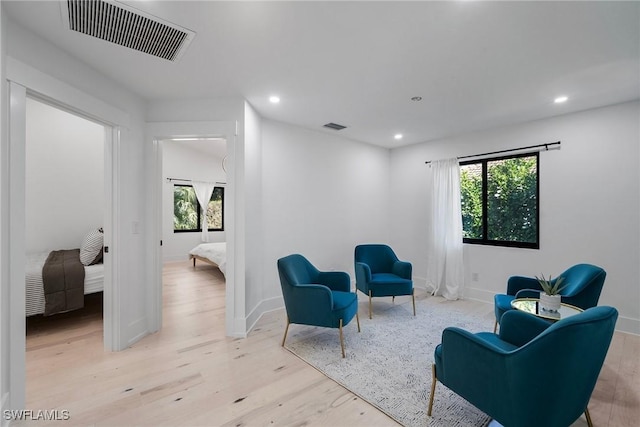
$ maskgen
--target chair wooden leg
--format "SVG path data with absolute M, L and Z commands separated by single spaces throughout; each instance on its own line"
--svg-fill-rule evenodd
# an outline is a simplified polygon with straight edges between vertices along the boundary
M 356 312 L 356 318 L 357 322 L 358 332 L 362 332 L 361 331 L 360 325 L 358 312 Z
M 285 330 L 284 335 L 281 346 L 285 347 L 284 346 L 285 342 L 287 336 L 288 330 L 290 323 L 288 316 L 287 317 L 287 322 Z
M 342 319 L 340 319 L 339 324 L 339 334 L 341 347 L 342 353 L 342 357 L 345 358 L 345 353 L 343 337 L 343 333 L 342 329 L 343 323 Z
M 498 324 L 497 320 L 496 318 L 494 325 L 493 333 L 495 334 L 496 333 Z
M 585 416 L 587 421 L 588 427 L 593 427 L 593 425 L 588 408 L 585 408 Z
M 432 379 L 431 392 L 428 409 L 428 416 L 431 416 L 432 412 L 432 408 L 434 399 L 435 390 L 437 378 L 436 377 L 436 369 L 435 364 L 432 364 Z
M 415 299 L 415 290 L 412 290 L 412 298 L 413 308 L 413 312 L 414 316 L 416 316 L 416 312 Z
M 369 292 L 369 318 L 372 319 L 372 297 L 370 289 Z

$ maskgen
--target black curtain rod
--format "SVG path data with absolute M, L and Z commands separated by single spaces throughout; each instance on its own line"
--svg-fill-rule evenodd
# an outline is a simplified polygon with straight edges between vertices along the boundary
M 476 157 L 480 157 L 490 155 L 506 153 L 510 152 L 519 151 L 537 148 L 545 148 L 545 152 L 549 150 L 549 147 L 556 146 L 560 146 L 561 142 L 557 140 L 557 142 L 548 143 L 529 146 L 519 148 L 500 150 L 498 151 L 488 152 L 480 154 L 470 155 L 457 157 L 458 160 L 463 159 Z M 432 161 L 426 161 L 425 164 L 430 164 Z
M 193 182 L 193 180 L 189 179 L 172 178 L 166 177 L 167 181 L 171 182 L 172 181 L 178 181 L 189 182 Z M 226 184 L 226 182 L 221 182 L 217 181 L 213 184 Z

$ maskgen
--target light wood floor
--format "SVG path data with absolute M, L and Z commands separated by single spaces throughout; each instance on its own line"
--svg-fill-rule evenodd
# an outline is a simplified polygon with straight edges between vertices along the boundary
M 94 297 L 84 310 L 45 319 L 29 319 L 27 330 L 27 410 L 69 410 L 70 420 L 48 423 L 57 426 L 83 425 L 108 426 L 138 425 L 197 426 L 393 426 L 397 424 L 381 412 L 327 378 L 280 346 L 285 323 L 283 310 L 264 315 L 247 339 L 232 339 L 224 336 L 224 278 L 216 268 L 199 263 L 196 269 L 187 261 L 164 265 L 164 326 L 161 331 L 118 353 L 103 352 L 101 302 L 100 296 Z M 589 406 L 595 427 L 617 427 L 636 426 L 640 415 L 640 337 L 617 332 Z M 470 312 L 491 316 L 491 305 L 468 301 L 454 302 Z M 45 421 L 19 422 L 14 425 L 47 425 Z M 361 298 L 361 314 L 366 312 L 366 302 Z M 291 325 L 290 335 L 303 326 Z

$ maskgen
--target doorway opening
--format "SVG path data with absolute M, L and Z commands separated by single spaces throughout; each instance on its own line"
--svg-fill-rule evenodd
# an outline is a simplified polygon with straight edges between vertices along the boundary
M 227 239 L 225 220 L 228 214 L 225 208 L 227 141 L 223 138 L 197 137 L 161 139 L 162 165 L 162 265 L 162 285 L 163 307 L 179 301 L 190 306 L 193 311 L 201 310 L 204 305 L 218 311 L 221 318 L 225 318 L 226 258 Z M 174 322 L 165 318 L 163 323 Z
M 65 353 L 72 358 L 67 344 L 80 340 L 84 342 L 83 346 L 76 347 L 75 351 L 82 351 L 90 341 L 94 348 L 104 349 L 104 304 L 105 280 L 104 235 L 111 230 L 105 226 L 105 219 L 109 216 L 105 185 L 108 126 L 27 95 L 25 113 L 25 185 L 24 189 L 25 211 L 25 261 L 26 369 L 27 397 L 30 384 L 46 381 L 46 374 L 30 368 L 30 361 L 38 360 L 38 366 L 42 366 L 42 359 L 59 357 L 61 345 L 66 345 Z M 61 269 L 55 264 L 64 258 L 65 268 Z

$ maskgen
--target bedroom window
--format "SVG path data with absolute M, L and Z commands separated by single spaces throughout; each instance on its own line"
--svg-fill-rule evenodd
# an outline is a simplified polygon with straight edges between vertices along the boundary
M 197 232 L 201 231 L 201 209 L 194 190 L 191 185 L 174 184 L 174 232 Z M 224 231 L 224 187 L 215 187 L 208 205 L 206 214 L 208 227 L 208 231 Z
M 539 249 L 539 187 L 538 183 L 539 171 L 539 156 L 537 152 L 504 157 L 465 162 L 460 162 L 461 182 L 461 197 L 463 228 L 463 241 L 467 243 Z

